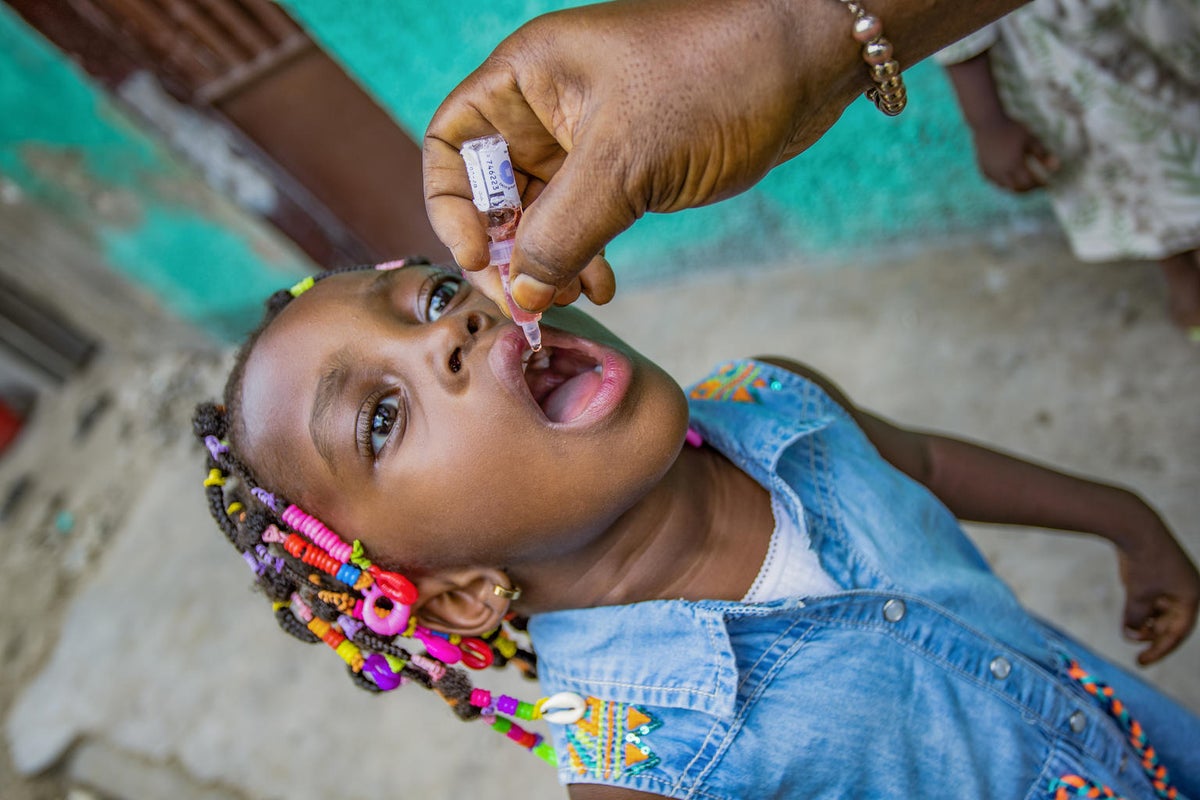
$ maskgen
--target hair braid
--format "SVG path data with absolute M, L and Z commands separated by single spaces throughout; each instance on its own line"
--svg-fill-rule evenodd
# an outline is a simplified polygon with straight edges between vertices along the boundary
M 475 688 L 467 674 L 427 653 L 413 653 L 398 641 L 414 634 L 414 621 L 393 634 L 380 632 L 376 624 L 367 622 L 366 589 L 376 584 L 393 603 L 392 616 L 416 599 L 414 588 L 407 603 L 392 594 L 412 585 L 404 577 L 375 567 L 362 554 L 358 542 L 351 547 L 317 519 L 262 487 L 255 474 L 237 453 L 241 387 L 249 354 L 276 316 L 318 279 L 364 267 L 350 267 L 327 272 L 270 296 L 263 321 L 240 348 L 226 383 L 223 406 L 209 402 L 198 404 L 193 419 L 193 434 L 207 448 L 205 494 L 210 513 L 226 537 L 256 574 L 256 585 L 275 603 L 275 618 L 282 631 L 307 644 L 326 643 L 344 659 L 352 682 L 366 691 L 381 694 L 407 681 L 435 691 L 462 720 L 495 719 L 490 691 Z M 463 645 L 463 662 L 474 668 L 512 664 L 527 677 L 536 678 L 536 656 L 512 638 L 525 632 L 524 618 L 514 618 L 474 641 L 469 654 L 466 640 L 448 636 L 449 646 Z M 536 735 L 497 721 L 492 727 L 553 763 L 553 752 Z M 428 264 L 425 259 L 407 259 L 407 264 Z M 515 708 L 518 701 L 502 696 Z

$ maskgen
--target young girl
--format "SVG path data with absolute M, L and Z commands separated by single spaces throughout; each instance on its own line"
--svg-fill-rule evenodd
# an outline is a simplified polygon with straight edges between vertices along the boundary
M 1170 312 L 1176 323 L 1200 339 L 1200 6 L 1192 0 L 1036 0 L 938 55 L 946 65 L 972 134 L 978 160 L 984 175 L 1003 188 L 1021 192 L 1045 185 L 1076 256 L 1085 261 L 1157 259 L 1168 282 Z
M 522 332 L 453 270 L 412 262 L 399 268 L 330 272 L 274 297 L 268 319 L 243 349 L 220 406 L 201 405 L 194 424 L 208 451 L 207 493 L 215 519 L 258 577 L 283 629 L 310 643 L 322 640 L 346 661 L 351 679 L 369 691 L 389 691 L 408 681 L 435 689 L 463 719 L 480 719 L 554 765 L 574 798 L 923 797 L 1200 796 L 1200 719 L 1023 610 L 966 539 L 955 518 L 1093 532 L 1115 543 L 1128 593 L 1125 622 L 1148 664 L 1177 646 L 1195 624 L 1200 576 L 1155 512 L 1129 491 L 1062 474 L 966 442 L 903 429 L 853 406 L 827 379 L 791 361 L 764 359 L 727 364 L 685 393 L 661 370 L 582 312 L 560 308 L 545 315 L 542 352 L 531 354 Z M 535 657 L 521 646 L 526 619 L 546 697 L 532 704 L 472 686 L 464 671 L 510 660 L 531 673 Z M 549 742 L 527 729 L 537 717 L 549 723 Z

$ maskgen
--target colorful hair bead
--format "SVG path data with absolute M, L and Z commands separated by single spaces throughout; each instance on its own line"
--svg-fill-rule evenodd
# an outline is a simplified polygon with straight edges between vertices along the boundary
M 257 575 L 261 575 L 265 568 L 265 567 L 251 552 L 247 551 L 242 553 L 243 558 L 254 572 Z
M 264 504 L 273 510 L 277 510 L 276 498 L 273 494 L 259 487 L 255 487 L 251 489 L 251 494 Z
M 372 565 L 370 560 L 366 558 L 364 549 L 361 542 L 356 539 L 351 546 L 351 557 L 347 560 L 365 571 L 369 571 Z
M 511 659 L 516 653 L 517 649 L 517 644 L 506 636 L 500 636 L 495 643 L 496 648 L 505 659 Z
M 414 654 L 411 659 L 411 663 L 426 672 L 432 678 L 434 682 L 440 681 L 445 675 L 447 669 L 445 665 L 419 654 Z
M 336 608 L 343 613 L 354 609 L 355 599 L 348 594 L 343 592 L 335 592 L 328 590 L 323 590 L 318 592 L 318 598 L 324 602 Z
M 335 647 L 335 652 L 350 666 L 353 671 L 358 672 L 362 669 L 364 660 L 360 649 L 353 643 L 348 640 L 344 639 Z
M 496 707 L 499 712 L 511 716 L 516 712 L 519 702 L 516 698 L 506 695 L 501 695 L 496 702 Z
M 209 435 L 204 438 L 204 443 L 214 460 L 219 460 L 221 455 L 228 453 L 228 447 L 219 440 L 216 436 Z
M 276 525 L 270 523 L 263 531 L 261 535 L 261 541 L 268 543 L 277 543 L 282 544 L 287 541 L 288 534 L 283 533 Z
M 490 646 L 482 640 L 474 637 L 469 637 L 461 640 L 458 645 L 461 653 L 462 662 L 471 669 L 481 670 L 491 666 L 494 660 L 494 655 Z
M 298 297 L 313 286 L 315 284 L 315 280 L 313 276 L 309 276 L 294 284 L 288 291 L 294 298 Z
M 375 270 L 384 271 L 397 269 L 405 266 L 407 262 L 407 259 L 402 258 L 396 260 L 388 261 L 377 264 L 374 268 Z
M 353 639 L 363 626 L 363 622 L 359 621 L 345 613 L 338 616 L 338 625 L 349 638 Z
M 342 563 L 349 561 L 352 553 L 352 546 L 346 543 L 336 534 L 315 517 L 308 514 L 293 503 L 281 515 L 284 522 L 295 530 L 305 535 L 308 539 Z
M 363 660 L 362 672 L 368 676 L 381 691 L 390 691 L 400 686 L 402 682 L 402 676 L 396 672 L 393 672 L 385 657 L 377 653 L 371 653 Z
M 235 501 L 229 505 L 226 509 L 226 513 L 230 516 L 232 516 L 243 510 L 244 510 L 244 505 L 239 501 Z
M 225 482 L 225 478 L 224 477 L 219 469 L 214 468 L 209 471 L 208 477 L 204 481 L 204 487 L 219 486 L 224 486 Z
M 368 570 L 373 578 L 375 583 L 386 596 L 395 601 L 410 605 L 417 600 L 418 594 L 415 585 L 405 577 L 396 573 L 383 570 L 373 564 Z
M 339 568 L 334 577 L 339 581 L 350 586 L 354 586 L 363 572 L 359 568 L 348 563 L 344 563 Z
M 306 623 L 314 618 L 311 608 L 300 598 L 298 594 L 293 593 L 291 597 L 291 606 L 293 614 L 302 621 Z
M 379 587 L 372 585 L 365 594 L 363 607 L 361 611 L 362 618 L 367 627 L 379 635 L 393 636 L 403 630 L 408 622 L 410 614 L 410 606 L 390 600 L 392 607 L 390 612 L 381 617 L 377 608 L 377 603 L 385 597 Z
M 488 689 L 474 688 L 471 693 L 469 701 L 471 705 L 480 708 L 484 708 L 491 704 L 491 693 Z
M 444 639 L 438 636 L 432 631 L 418 625 L 414 630 L 413 637 L 421 641 L 430 655 L 446 664 L 454 664 L 461 660 L 463 655 L 461 650 Z

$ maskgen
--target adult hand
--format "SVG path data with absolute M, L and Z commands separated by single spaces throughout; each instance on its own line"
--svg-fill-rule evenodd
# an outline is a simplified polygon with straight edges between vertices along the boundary
M 648 211 L 670 212 L 715 202 L 746 190 L 772 168 L 806 149 L 834 123 L 849 102 L 872 84 L 851 31 L 853 18 L 838 0 L 621 0 L 571 9 L 536 18 L 512 34 L 442 102 L 426 133 L 424 147 L 425 204 L 435 231 L 476 285 L 505 307 L 496 270 L 487 270 L 486 234 L 474 208 L 459 148 L 468 139 L 497 132 L 506 137 L 527 210 L 517 234 L 512 266 L 514 299 L 529 311 L 543 310 L 556 300 L 569 303 L 581 291 L 597 302 L 607 302 L 615 288 L 612 271 L 601 253 L 611 239 Z M 1022 4 L 1025 0 L 869 0 L 870 12 L 878 16 L 903 68 Z
M 584 293 L 596 303 L 608 302 L 616 288 L 612 271 L 602 254 L 605 244 L 648 211 L 668 212 L 715 202 L 746 190 L 773 167 L 807 148 L 838 118 L 845 106 L 870 83 L 850 31 L 852 18 L 838 2 L 802 3 L 713 0 L 629 0 L 567 10 L 539 17 L 516 31 L 442 103 L 425 134 L 424 174 L 427 209 L 435 231 L 466 271 L 482 270 L 488 263 L 486 235 L 475 209 L 459 150 L 463 141 L 497 131 L 507 139 L 526 211 L 518 231 L 512 265 L 514 300 L 534 312 Z M 504 308 L 495 270 L 468 276 Z

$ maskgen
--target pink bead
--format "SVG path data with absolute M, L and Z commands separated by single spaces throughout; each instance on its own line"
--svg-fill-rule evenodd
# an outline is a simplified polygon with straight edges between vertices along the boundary
M 362 611 L 362 618 L 367 627 L 380 635 L 393 636 L 403 631 L 407 625 L 410 614 L 410 607 L 390 600 L 392 607 L 390 612 L 385 617 L 380 617 L 376 610 L 376 603 L 385 597 L 378 588 L 373 585 L 366 591 Z
M 486 708 L 491 702 L 491 694 L 489 690 L 477 688 L 472 690 L 470 697 L 470 701 L 471 705 L 480 708 Z
M 696 448 L 703 446 L 703 438 L 697 430 L 688 426 L 685 438 L 686 443 L 690 446 Z
M 506 733 L 507 738 L 513 741 L 519 741 L 524 737 L 526 732 L 514 723 L 511 728 Z
M 881 36 L 883 31 L 881 19 L 869 15 L 865 15 L 856 19 L 853 25 L 853 37 L 858 41 L 865 44 Z
M 261 541 L 269 543 L 283 543 L 286 539 L 286 535 L 278 529 L 277 525 L 271 524 L 262 532 Z
M 445 675 L 446 669 L 445 665 L 419 654 L 414 654 L 410 660 L 412 664 L 420 668 L 430 675 L 434 682 L 440 681 Z
M 459 648 L 425 628 L 416 626 L 413 636 L 425 646 L 427 653 L 445 664 L 454 664 L 462 659 L 462 653 Z

